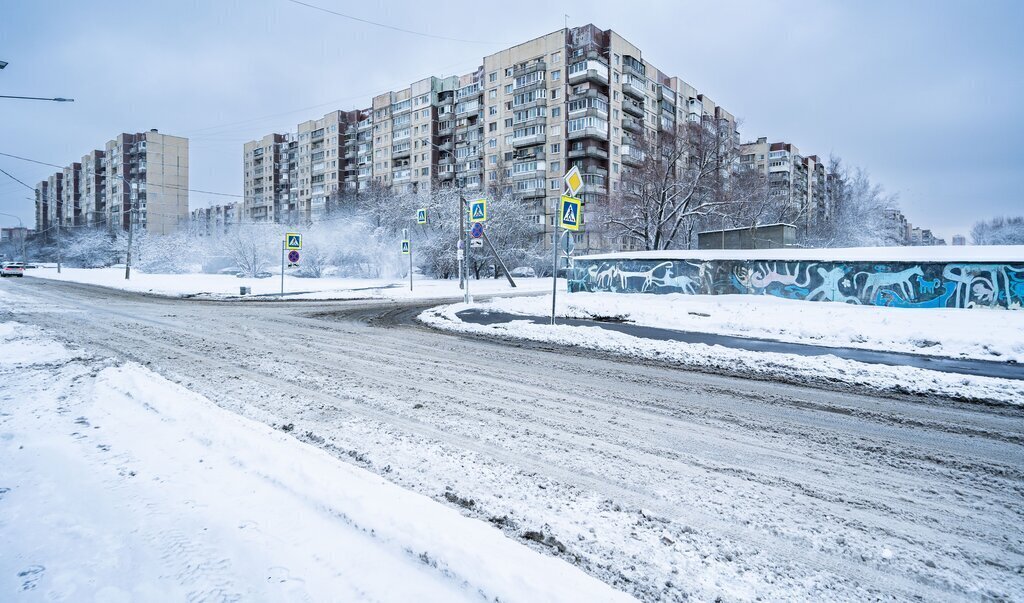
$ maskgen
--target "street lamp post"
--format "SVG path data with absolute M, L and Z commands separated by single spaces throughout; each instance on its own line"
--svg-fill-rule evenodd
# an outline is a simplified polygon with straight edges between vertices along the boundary
M 52 98 L 46 97 L 15 96 L 5 95 L 0 95 L 0 98 L 18 99 L 25 100 L 38 100 L 60 102 L 74 102 L 74 99 L 69 98 L 57 97 Z

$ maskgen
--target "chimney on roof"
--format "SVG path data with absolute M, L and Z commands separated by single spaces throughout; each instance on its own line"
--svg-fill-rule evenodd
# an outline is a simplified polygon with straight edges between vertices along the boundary
M 150 132 L 156 133 L 159 131 L 155 128 L 151 128 L 153 129 L 150 129 Z

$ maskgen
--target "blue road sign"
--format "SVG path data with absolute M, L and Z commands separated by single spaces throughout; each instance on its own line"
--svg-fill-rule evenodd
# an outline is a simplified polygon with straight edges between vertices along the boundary
M 487 203 L 486 199 L 478 199 L 470 202 L 470 222 L 476 223 L 481 222 L 485 222 L 487 219 Z
M 471 229 L 470 233 L 473 238 L 478 238 L 482 237 L 484 229 L 482 223 L 474 223 Z
M 417 210 L 417 224 L 427 224 L 427 208 L 422 208 Z
M 580 199 L 562 195 L 559 214 L 559 226 L 567 230 L 578 231 L 580 227 L 581 209 L 581 203 Z

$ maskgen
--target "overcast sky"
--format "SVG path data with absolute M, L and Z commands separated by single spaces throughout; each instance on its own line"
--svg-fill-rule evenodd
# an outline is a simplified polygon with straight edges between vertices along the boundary
M 359 18 L 458 41 L 418 36 L 330 15 L 286 0 L 8 1 L 0 11 L 0 59 L 10 64 L 0 72 L 0 94 L 74 97 L 74 104 L 0 99 L 0 150 L 65 166 L 120 133 L 151 129 L 190 138 L 191 188 L 239 194 L 242 188 L 242 143 L 268 133 L 292 131 L 297 123 L 333 110 L 367 107 L 371 97 L 430 75 L 462 74 L 480 65 L 482 56 L 561 28 L 566 13 L 572 26 L 588 23 L 618 31 L 662 71 L 682 78 L 740 118 L 743 141 L 764 137 L 794 143 L 803 154 L 836 155 L 867 170 L 889 192 L 897 193 L 907 219 L 944 237 L 966 232 L 975 220 L 1003 214 L 1024 214 L 1021 160 L 1015 153 L 1024 134 L 1024 2 L 766 1 L 733 2 L 631 1 L 399 2 L 304 0 Z M 0 212 L 15 213 L 30 224 L 35 218 L 30 191 L 0 174 Z M 0 167 L 33 186 L 54 170 L 48 168 L 0 156 Z M 231 199 L 191 192 L 192 208 Z M 0 215 L 0 225 L 16 221 Z

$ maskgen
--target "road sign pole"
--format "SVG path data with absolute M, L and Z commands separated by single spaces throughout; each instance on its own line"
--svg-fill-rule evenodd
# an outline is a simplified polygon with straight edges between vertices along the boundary
M 409 242 L 409 272 L 410 292 L 414 291 L 413 290 L 413 248 L 411 239 L 410 235 Z
M 284 294 L 284 282 L 285 266 L 286 244 L 286 240 L 282 240 L 281 257 L 281 285 L 280 292 L 281 296 L 285 295 Z
M 462 240 L 463 234 L 462 234 L 465 228 L 464 223 L 466 210 L 465 201 L 460 189 L 458 201 L 459 221 L 459 231 L 457 239 L 460 243 Z M 464 270 L 463 270 L 465 258 L 465 250 L 463 250 L 462 257 L 457 257 L 458 268 L 459 272 L 459 280 L 460 290 L 465 288 Z
M 553 268 L 552 299 L 551 325 L 556 325 L 556 307 L 557 285 L 558 256 L 559 242 L 559 236 L 556 224 L 553 231 Z
M 464 254 L 465 278 L 464 301 L 465 305 L 471 303 L 470 288 L 470 276 L 469 272 L 470 264 L 470 253 L 469 234 L 468 229 L 464 228 L 461 236 L 464 238 Z M 468 202 L 464 207 L 464 214 L 468 211 L 469 207 Z

